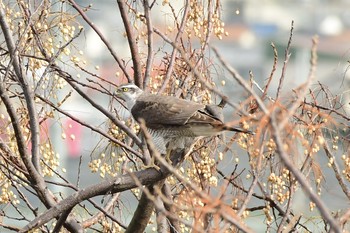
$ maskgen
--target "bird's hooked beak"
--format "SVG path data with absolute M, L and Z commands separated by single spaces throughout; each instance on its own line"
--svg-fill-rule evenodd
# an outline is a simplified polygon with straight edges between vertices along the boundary
M 124 99 L 122 97 L 122 93 L 120 89 L 118 89 L 120 88 L 116 89 L 113 95 L 117 98 L 122 99 Z

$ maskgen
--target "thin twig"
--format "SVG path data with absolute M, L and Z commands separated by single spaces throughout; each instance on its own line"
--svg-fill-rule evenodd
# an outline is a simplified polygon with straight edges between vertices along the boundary
M 173 72 L 174 64 L 176 58 L 177 52 L 177 50 L 174 46 L 173 48 L 169 63 L 168 64 L 166 74 L 161 87 L 158 92 L 158 94 L 159 94 L 163 93 L 168 83 L 171 78 Z M 178 29 L 178 31 L 174 40 L 174 43 L 177 44 L 183 33 L 187 17 L 189 10 L 189 0 L 185 0 L 184 8 L 184 12 L 182 18 L 180 26 Z
M 149 0 L 143 0 L 144 9 L 147 28 L 147 47 L 148 49 L 147 54 L 147 58 L 145 71 L 143 83 L 144 90 L 147 90 L 148 85 L 150 78 L 154 57 L 154 53 L 153 48 L 154 44 L 153 39 L 153 29 L 152 20 L 150 14 L 150 10 L 151 10 L 149 2 Z
M 143 155 L 136 151 L 134 149 L 120 141 L 112 137 L 103 131 L 86 123 L 83 121 L 64 111 L 58 107 L 54 105 L 54 104 L 43 97 L 42 97 L 38 95 L 36 96 L 42 101 L 48 104 L 57 111 L 63 114 L 71 119 L 76 122 L 83 126 L 92 130 L 93 131 L 98 133 L 106 138 L 107 138 L 112 142 L 116 144 L 130 152 L 134 154 L 138 157 L 142 159 L 143 157 Z
M 349 200 L 350 200 L 350 192 L 349 188 L 345 182 L 341 173 L 339 166 L 335 157 L 331 152 L 328 144 L 326 140 L 323 145 L 323 148 L 327 157 L 333 161 L 331 164 L 333 170 L 335 174 L 335 176 L 342 190 Z
M 258 182 L 259 174 L 260 174 L 259 170 L 261 169 L 261 165 L 263 156 L 264 143 L 261 143 L 261 145 L 259 151 L 258 160 L 256 164 L 253 168 L 253 180 L 248 190 L 247 195 L 244 200 L 240 208 L 237 213 L 240 217 L 241 216 L 246 208 L 250 200 L 253 195 L 254 189 Z M 263 135 L 262 141 L 264 142 L 266 139 L 267 135 L 267 131 L 265 131 Z
M 278 53 L 276 48 L 273 42 L 271 42 L 271 47 L 273 48 L 274 56 L 274 60 L 271 72 L 267 82 L 264 88 L 264 89 L 261 99 L 264 100 L 267 94 L 268 89 L 273 78 L 273 76 L 275 72 L 277 67 L 278 57 Z
M 135 35 L 132 29 L 132 25 L 131 25 L 126 4 L 124 0 L 117 0 L 118 5 L 126 33 L 129 46 L 131 54 L 132 62 L 133 62 L 134 80 L 135 85 L 136 85 L 142 89 L 143 89 L 143 84 L 142 80 L 143 80 L 142 74 L 141 63 L 141 58 L 140 58 L 138 49 L 137 42 Z
M 289 180 L 290 182 L 288 187 L 289 189 L 289 193 L 287 201 L 287 206 L 285 211 L 285 215 L 283 215 L 281 222 L 280 222 L 278 227 L 277 232 L 282 232 L 282 230 L 285 226 L 284 227 L 284 223 L 289 221 L 289 214 L 291 211 L 292 205 L 294 198 L 293 199 L 295 191 L 294 186 L 295 188 L 295 183 L 293 180 L 292 175 L 293 174 L 289 173 Z
M 115 117 L 115 116 L 105 109 L 82 90 L 76 85 L 74 80 L 71 76 L 71 75 L 59 68 L 60 67 L 54 66 L 55 69 L 60 75 L 62 77 L 70 84 L 73 89 L 87 101 L 94 107 L 106 116 L 117 126 L 121 129 L 130 137 L 131 137 L 136 144 L 140 148 L 142 148 L 142 143 L 140 139 L 132 132 L 130 128 L 129 128 Z
M 90 20 L 84 12 L 80 8 L 76 3 L 74 0 L 69 0 L 69 1 L 75 10 L 76 9 L 80 15 L 81 15 L 84 20 L 96 33 L 100 38 L 103 43 L 104 43 L 111 54 L 118 64 L 119 68 L 123 71 L 123 73 L 129 82 L 132 82 L 132 80 L 125 68 L 124 64 L 113 49 L 109 42 L 107 40 L 103 35 L 102 33 L 94 23 L 90 21 Z
M 31 133 L 31 140 L 32 146 L 31 153 L 32 163 L 37 172 L 41 175 L 39 146 L 40 142 L 39 133 L 40 131 L 38 122 L 38 118 L 35 105 L 34 98 L 34 94 L 29 85 L 27 81 L 27 78 L 23 72 L 23 68 L 19 60 L 18 54 L 12 35 L 10 28 L 6 21 L 4 9 L 1 7 L 0 14 L 0 22 L 3 33 L 10 55 L 13 67 L 16 75 L 22 88 L 23 92 L 25 98 L 29 116 L 29 121 Z
M 290 159 L 284 148 L 284 144 L 282 140 L 281 129 L 277 122 L 275 115 L 274 114 L 270 116 L 270 122 L 272 129 L 273 137 L 277 147 L 276 149 L 282 161 L 285 166 L 295 177 L 295 178 L 301 186 L 306 194 L 308 195 L 312 202 L 314 202 L 316 206 L 319 210 L 323 218 L 327 221 L 330 226 L 331 230 L 332 230 L 336 233 L 341 233 L 341 231 L 338 224 L 331 215 L 329 211 L 324 203 L 320 198 L 310 187 L 310 185 L 306 178 L 297 168 Z
M 117 194 L 113 195 L 109 201 L 107 202 L 103 208 L 104 212 L 101 211 L 90 218 L 86 220 L 83 221 L 82 224 L 84 228 L 87 228 L 95 224 L 99 221 L 100 221 L 102 217 L 104 217 L 106 212 L 110 212 L 113 208 L 115 204 L 119 198 L 120 196 L 118 192 Z M 126 226 L 120 224 L 122 223 L 118 222 L 117 221 L 118 225 L 119 225 L 125 229 L 126 229 Z
M 262 111 L 267 115 L 269 114 L 269 110 L 266 107 L 262 100 L 256 93 L 243 78 L 236 70 L 225 61 L 223 59 L 220 55 L 216 48 L 212 47 L 212 48 L 219 60 L 222 64 L 230 73 L 235 80 L 247 91 L 254 97 Z
M 312 40 L 312 45 L 310 63 L 310 69 L 307 81 L 299 88 L 299 92 L 296 99 L 293 104 L 288 110 L 288 115 L 283 118 L 279 124 L 280 130 L 282 130 L 299 107 L 308 91 L 311 84 L 315 77 L 317 62 L 317 52 L 318 40 L 318 36 L 314 36 Z
M 290 34 L 287 46 L 285 50 L 285 55 L 284 64 L 283 64 L 281 76 L 279 80 L 279 84 L 277 90 L 276 97 L 276 101 L 279 97 L 280 93 L 282 87 L 286 72 L 288 62 L 291 54 L 290 53 L 290 49 L 293 35 L 294 25 L 294 21 L 292 21 L 291 24 Z

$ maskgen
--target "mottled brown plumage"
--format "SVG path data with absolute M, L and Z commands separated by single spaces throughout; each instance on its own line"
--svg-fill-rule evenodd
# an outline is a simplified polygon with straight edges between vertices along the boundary
M 213 129 L 206 133 L 209 135 L 195 135 L 195 132 L 192 136 L 208 136 L 212 135 L 214 131 L 216 132 L 215 128 L 224 124 L 219 119 L 209 114 L 205 109 L 205 105 L 204 105 L 170 96 L 159 96 L 144 93 L 137 98 L 134 106 L 132 107 L 131 112 L 135 119 L 142 118 L 144 119 L 148 128 L 157 129 L 161 129 L 165 127 L 176 127 L 180 130 L 184 128 L 190 128 L 203 126 Z
M 128 108 L 135 120 L 143 119 L 152 137 L 157 148 L 161 153 L 165 153 L 167 147 L 170 142 L 176 146 L 174 147 L 182 147 L 186 146 L 186 141 L 193 141 L 194 138 L 202 136 L 213 136 L 218 134 L 225 130 L 240 132 L 245 132 L 245 131 L 231 127 L 226 126 L 222 120 L 222 112 L 216 112 L 219 110 L 215 106 L 199 104 L 194 102 L 181 99 L 171 96 L 163 96 L 146 93 L 133 84 L 120 85 L 115 94 L 126 102 Z

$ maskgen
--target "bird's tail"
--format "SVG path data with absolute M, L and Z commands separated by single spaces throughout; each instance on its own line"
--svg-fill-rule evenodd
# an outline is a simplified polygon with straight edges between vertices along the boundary
M 222 128 L 222 130 L 236 132 L 241 133 L 252 134 L 252 135 L 255 133 L 249 130 L 246 130 L 242 129 L 229 126 L 225 125 L 223 125 Z

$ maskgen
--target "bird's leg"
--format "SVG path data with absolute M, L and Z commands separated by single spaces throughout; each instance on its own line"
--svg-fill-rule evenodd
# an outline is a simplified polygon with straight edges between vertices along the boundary
M 167 162 L 168 162 L 171 166 L 172 162 L 170 158 L 172 150 L 173 149 L 169 149 L 169 147 L 166 152 L 165 158 Z

